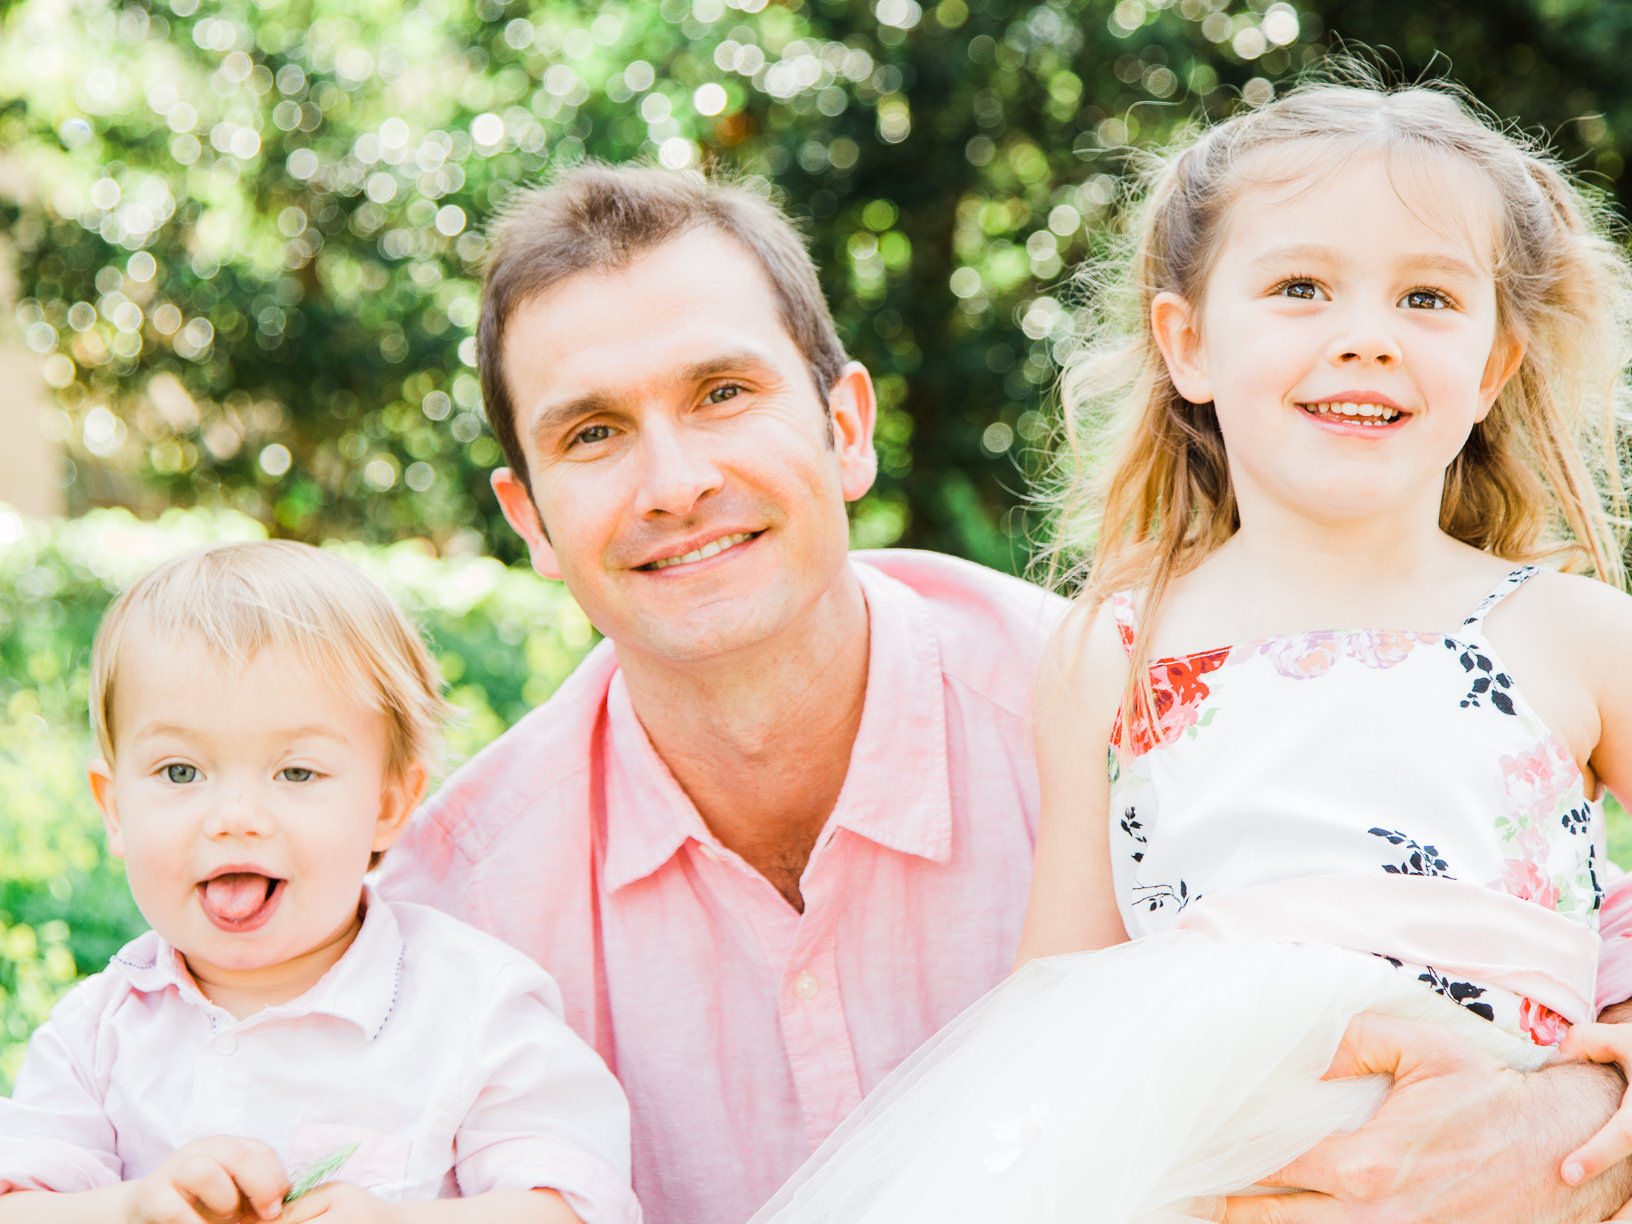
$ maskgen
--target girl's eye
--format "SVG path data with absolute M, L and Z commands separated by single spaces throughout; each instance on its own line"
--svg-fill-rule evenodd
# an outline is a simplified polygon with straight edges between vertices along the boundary
M 165 767 L 165 775 L 170 782 L 178 784 L 187 784 L 196 780 L 198 772 L 195 766 L 182 763 L 173 763 Z
M 732 384 L 727 384 L 715 388 L 708 392 L 705 398 L 706 402 L 713 404 L 717 404 L 736 397 L 742 392 L 742 388 Z
M 1274 294 L 1298 300 L 1313 301 L 1325 297 L 1325 292 L 1317 282 L 1306 278 L 1294 278 L 1285 281 L 1275 287 Z
M 1411 309 L 1422 309 L 1435 310 L 1448 308 L 1451 304 L 1450 300 L 1440 291 L 1432 289 L 1415 289 L 1406 293 L 1401 300 L 1401 304 Z
M 315 777 L 314 771 L 305 767 L 293 767 L 286 767 L 279 772 L 279 776 L 289 782 L 299 783 L 308 781 Z

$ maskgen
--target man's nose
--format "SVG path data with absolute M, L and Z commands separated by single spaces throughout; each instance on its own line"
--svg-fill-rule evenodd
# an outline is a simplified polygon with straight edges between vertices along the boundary
M 689 514 L 706 495 L 723 487 L 723 473 L 712 457 L 710 436 L 704 430 L 689 428 L 681 423 L 662 420 L 648 424 L 642 431 L 641 446 L 642 474 L 635 508 L 642 516 L 660 514 L 683 516 Z

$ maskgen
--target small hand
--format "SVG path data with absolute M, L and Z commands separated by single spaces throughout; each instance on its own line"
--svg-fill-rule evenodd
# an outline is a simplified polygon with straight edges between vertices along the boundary
M 339 1181 L 325 1183 L 287 1205 L 279 1224 L 303 1224 L 307 1221 L 319 1221 L 323 1224 L 389 1224 L 390 1203 L 353 1184 Z
M 289 1183 L 280 1160 L 271 1147 L 257 1140 L 227 1136 L 216 1136 L 191 1142 L 177 1149 L 147 1176 L 127 1184 L 125 1224 L 191 1224 L 277 1218 Z
M 1376 1116 L 1354 1133 L 1325 1140 L 1264 1182 L 1300 1191 L 1282 1196 L 1232 1198 L 1228 1205 L 1228 1224 L 1359 1224 L 1385 1220 L 1405 1224 L 1530 1224 L 1602 1221 L 1626 1196 L 1606 1182 L 1572 1189 L 1559 1178 L 1559 1150 L 1609 1114 L 1612 1071 L 1567 1063 L 1530 1075 L 1522 1074 L 1437 1027 L 1366 1013 L 1352 1021 L 1326 1077 L 1387 1073 L 1395 1083 Z
M 1598 1176 L 1615 1164 L 1632 1154 L 1632 1089 L 1623 1096 L 1620 1108 L 1588 1141 L 1565 1158 L 1562 1168 L 1562 1178 L 1572 1186 Z M 1618 1065 L 1624 1077 L 1632 1064 L 1632 1024 L 1590 1023 L 1574 1025 L 1559 1046 L 1560 1056 Z M 1614 1219 L 1632 1219 L 1632 1214 L 1618 1214 Z

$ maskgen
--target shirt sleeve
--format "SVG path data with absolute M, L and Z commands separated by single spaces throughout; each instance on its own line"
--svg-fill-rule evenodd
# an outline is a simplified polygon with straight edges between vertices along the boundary
M 465 1197 L 500 1188 L 548 1188 L 560 1192 L 586 1224 L 639 1224 L 641 1211 L 630 1184 L 629 1115 L 624 1092 L 599 1056 L 561 1018 L 560 994 L 551 978 L 531 963 L 520 958 L 497 977 L 495 996 L 472 1027 L 473 1102 L 455 1136 L 456 1177 Z
M 1606 895 L 1600 915 L 1600 931 L 1601 939 L 1596 990 L 1596 1004 L 1598 1010 L 1632 999 L 1632 875 L 1614 870 L 1606 881 Z
M 22 1189 L 65 1193 L 96 1189 L 122 1181 L 122 1162 L 116 1150 L 116 1135 L 103 1106 L 103 1086 L 91 1070 L 100 1014 L 100 1000 L 89 982 L 68 994 L 31 1038 L 11 1099 L 0 1098 L 0 1194 Z

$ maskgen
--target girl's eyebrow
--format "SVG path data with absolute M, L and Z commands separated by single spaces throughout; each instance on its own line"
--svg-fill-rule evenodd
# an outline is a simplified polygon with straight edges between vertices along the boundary
M 1270 249 L 1254 258 L 1248 267 L 1253 270 L 1281 269 L 1288 265 L 1347 268 L 1352 262 L 1340 249 L 1311 244 L 1300 244 Z M 1475 279 L 1481 275 L 1481 270 L 1467 260 L 1441 252 L 1407 252 L 1395 258 L 1394 266 L 1403 272 L 1432 274 L 1465 280 Z

